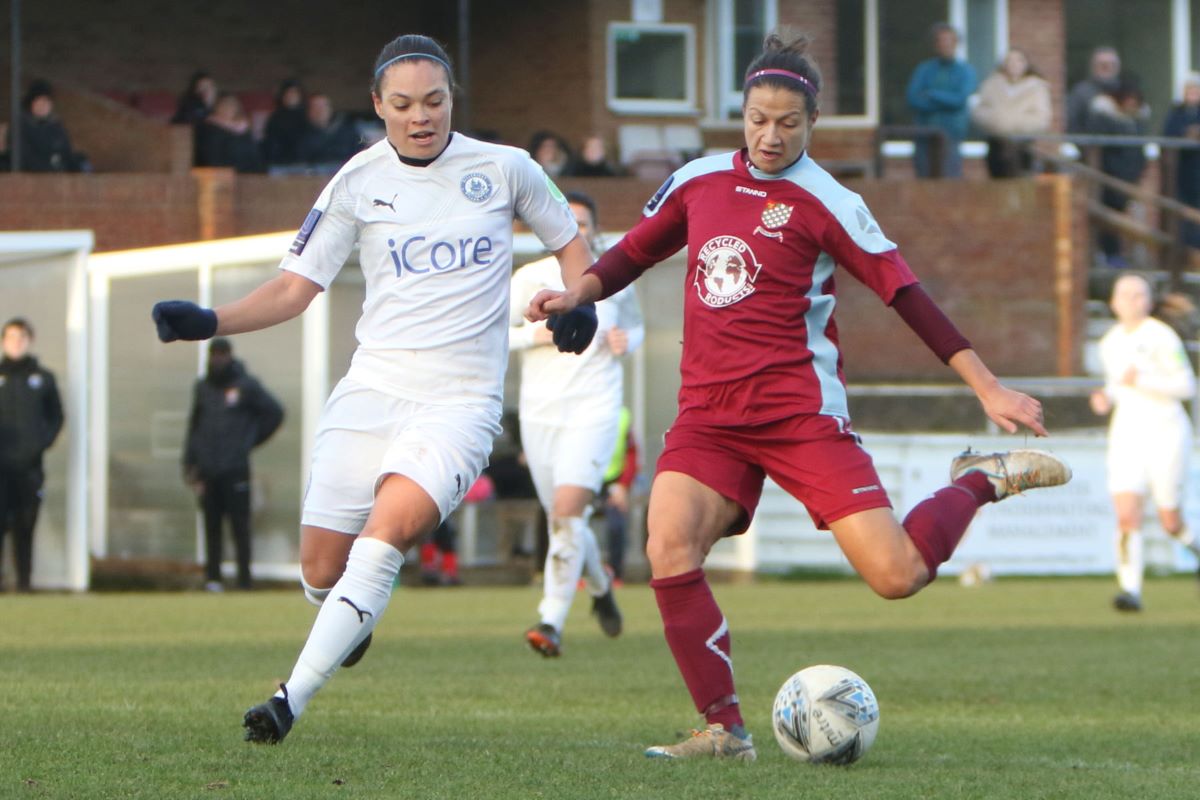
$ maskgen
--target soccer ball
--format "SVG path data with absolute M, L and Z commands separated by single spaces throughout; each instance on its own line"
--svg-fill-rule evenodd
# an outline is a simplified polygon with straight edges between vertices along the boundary
M 846 765 L 855 762 L 865 754 L 875 739 L 879 724 L 879 706 L 873 691 L 861 677 L 843 666 L 817 665 L 800 670 L 787 679 L 776 695 L 772 715 L 772 725 L 776 739 L 786 754 L 798 760 L 814 763 Z

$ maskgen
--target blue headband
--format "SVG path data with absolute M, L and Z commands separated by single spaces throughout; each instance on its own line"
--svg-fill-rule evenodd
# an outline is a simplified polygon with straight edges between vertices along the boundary
M 452 71 L 450 65 L 444 60 L 436 55 L 423 53 L 408 53 L 396 56 L 382 64 L 375 72 L 375 77 L 378 78 L 384 70 L 398 61 L 411 58 L 424 58 L 439 63 L 446 69 L 448 76 L 452 75 Z

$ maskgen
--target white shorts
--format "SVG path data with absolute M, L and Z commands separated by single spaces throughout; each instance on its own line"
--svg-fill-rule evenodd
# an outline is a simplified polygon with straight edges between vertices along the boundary
M 1157 509 L 1168 510 L 1180 508 L 1182 499 L 1190 444 L 1190 431 L 1168 431 L 1152 437 L 1111 437 L 1107 456 L 1108 486 L 1110 493 L 1131 493 L 1144 496 L 1149 493 Z
M 598 491 L 613 454 L 619 430 L 619 418 L 614 414 L 611 420 L 583 426 L 542 425 L 524 418 L 520 419 L 522 445 L 540 502 L 547 510 L 552 508 L 555 488 L 566 485 L 577 486 Z
M 311 473 L 303 504 L 302 523 L 356 535 L 364 528 L 382 477 L 398 473 L 413 480 L 436 502 L 443 520 L 451 513 L 487 465 L 494 439 L 500 431 L 498 404 L 433 405 L 415 402 L 372 389 L 346 377 L 337 384 L 323 410 L 316 437 Z

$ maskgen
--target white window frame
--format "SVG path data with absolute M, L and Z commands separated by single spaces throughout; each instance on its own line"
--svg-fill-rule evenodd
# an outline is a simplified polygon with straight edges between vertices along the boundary
M 819 124 L 821 128 L 842 128 L 853 129 L 877 126 L 880 117 L 879 44 L 878 33 L 879 19 L 878 4 L 880 0 L 864 0 L 864 50 L 866 61 L 864 93 L 866 102 L 865 113 L 853 115 L 822 115 Z M 704 130 L 729 130 L 740 129 L 742 124 L 740 118 L 729 118 L 728 113 L 741 107 L 741 91 L 737 92 L 737 104 L 733 109 L 726 105 L 721 86 L 722 78 L 721 66 L 721 36 L 715 32 L 721 23 L 722 7 L 729 7 L 729 15 L 724 18 L 727 26 L 732 18 L 731 5 L 724 0 L 712 0 L 709 10 L 708 20 L 709 28 L 714 32 L 710 39 L 711 52 L 715 57 L 710 58 L 709 83 L 710 88 L 707 114 L 701 125 Z M 725 58 L 732 58 L 731 47 L 730 52 Z
M 696 65 L 697 59 L 695 27 L 685 23 L 642 23 L 611 21 L 607 24 L 606 39 L 606 99 L 609 110 L 619 114 L 690 115 L 698 113 L 696 86 Z M 649 33 L 677 33 L 683 35 L 685 47 L 685 98 L 681 100 L 663 99 L 621 98 L 616 96 L 617 86 L 616 42 L 618 33 L 631 31 Z
M 726 117 L 741 110 L 742 102 L 742 89 L 734 84 L 733 75 L 735 51 L 734 30 L 734 0 L 715 0 L 713 32 L 713 46 L 715 53 L 716 72 L 713 78 L 716 85 L 716 98 L 717 116 Z M 778 0 L 756 0 L 763 8 L 765 32 L 775 29 L 778 24 Z

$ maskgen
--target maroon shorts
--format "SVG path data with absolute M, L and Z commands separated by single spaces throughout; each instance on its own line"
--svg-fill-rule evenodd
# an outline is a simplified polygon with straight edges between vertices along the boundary
M 758 504 L 765 475 L 802 503 L 818 528 L 827 529 L 828 524 L 856 512 L 891 505 L 870 457 L 846 419 L 826 415 L 806 414 L 760 425 L 724 426 L 690 423 L 685 411 L 665 435 L 665 447 L 657 463 L 657 472 L 672 471 L 686 474 L 741 506 L 744 515 L 728 533 L 739 534 L 746 530 Z

